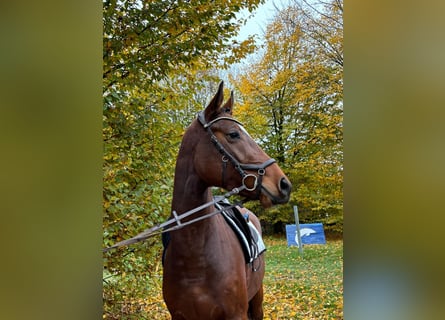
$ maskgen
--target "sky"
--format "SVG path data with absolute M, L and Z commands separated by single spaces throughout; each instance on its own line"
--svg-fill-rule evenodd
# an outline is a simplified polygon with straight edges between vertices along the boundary
M 260 38 L 265 30 L 267 25 L 273 18 L 276 12 L 275 4 L 279 8 L 283 8 L 285 4 L 289 3 L 291 0 L 266 0 L 264 4 L 261 5 L 255 10 L 253 15 L 241 29 L 237 38 L 237 39 L 241 41 L 247 39 L 249 35 L 257 34 Z M 248 12 L 247 10 L 243 12 L 243 16 L 248 16 Z
M 293 0 L 266 0 L 264 4 L 260 5 L 253 13 L 244 26 L 242 26 L 236 39 L 240 42 L 247 39 L 251 35 L 257 35 L 256 40 L 257 46 L 261 43 L 263 35 L 266 29 L 267 24 L 272 21 L 274 16 L 277 11 L 275 7 L 282 8 Z M 220 77 L 224 80 L 228 82 L 228 74 L 236 75 L 249 59 L 255 56 L 257 51 L 238 63 L 233 64 L 228 70 L 221 70 Z M 249 13 L 246 9 L 239 15 L 242 17 L 248 17 Z

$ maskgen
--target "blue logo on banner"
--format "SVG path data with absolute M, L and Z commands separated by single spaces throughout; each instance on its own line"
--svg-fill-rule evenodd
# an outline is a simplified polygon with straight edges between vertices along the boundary
M 310 224 L 300 224 L 300 232 L 301 240 L 302 244 L 326 244 L 326 240 L 325 237 L 322 223 L 312 223 Z M 291 225 L 286 225 L 286 232 L 287 242 L 288 246 L 299 246 L 298 241 L 297 233 L 295 224 Z

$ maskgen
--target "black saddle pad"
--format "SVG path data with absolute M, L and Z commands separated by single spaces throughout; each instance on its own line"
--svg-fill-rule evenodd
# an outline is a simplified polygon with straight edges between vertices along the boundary
M 246 219 L 236 207 L 223 210 L 222 214 L 228 224 L 232 229 L 236 235 L 242 247 L 246 262 L 247 263 L 251 262 L 252 258 L 251 254 L 252 242 L 252 234 Z M 218 202 L 216 206 L 220 206 L 219 210 L 232 205 L 224 202 Z

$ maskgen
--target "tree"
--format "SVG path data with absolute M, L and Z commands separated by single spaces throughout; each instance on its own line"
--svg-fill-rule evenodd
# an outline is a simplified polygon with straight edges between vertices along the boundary
M 245 7 L 250 11 L 256 8 L 260 1 L 256 0 L 250 1 L 201 1 L 197 2 L 183 1 L 145 1 L 133 0 L 127 1 L 105 0 L 103 6 L 104 38 L 103 51 L 104 68 L 103 73 L 105 94 L 111 94 L 111 88 L 122 84 L 123 80 L 142 83 L 163 80 L 169 75 L 170 71 L 185 67 L 190 68 L 197 64 L 203 64 L 208 67 L 214 66 L 222 52 L 227 51 L 226 59 L 235 58 L 242 58 L 252 46 L 252 38 L 240 43 L 233 41 L 229 41 L 237 32 L 242 21 L 236 20 L 236 13 Z
M 175 159 L 184 129 L 202 107 L 202 97 L 197 93 L 205 91 L 207 81 L 218 82 L 207 70 L 219 65 L 223 66 L 246 55 L 253 47 L 253 40 L 249 39 L 241 43 L 231 40 L 243 21 L 236 18 L 236 13 L 243 9 L 251 11 L 257 7 L 259 0 L 211 1 L 149 1 L 131 0 L 127 1 L 105 0 L 103 4 L 103 107 L 104 174 L 103 185 L 103 246 L 108 246 L 120 240 L 131 237 L 143 230 L 163 221 L 169 216 Z M 142 244 L 104 254 L 104 318 L 125 318 L 127 314 L 140 309 L 144 299 L 148 299 L 150 287 L 160 285 L 150 275 L 151 271 L 160 267 L 161 254 L 160 238 Z
M 280 207 L 262 213 L 262 219 L 272 224 L 289 223 L 293 221 L 292 204 L 298 204 L 302 222 L 322 221 L 332 230 L 341 231 L 343 218 L 342 201 L 343 168 L 342 133 L 342 64 L 328 52 L 322 53 L 326 45 L 321 45 L 308 30 L 315 30 L 327 32 L 327 28 L 316 29 L 329 17 L 329 5 L 322 15 L 310 15 L 297 6 L 290 6 L 278 12 L 273 22 L 268 25 L 264 38 L 264 52 L 258 60 L 233 80 L 242 96 L 242 106 L 239 116 L 251 127 L 261 127 L 256 134 L 262 137 L 259 142 L 266 151 L 279 162 L 294 184 L 294 191 L 289 205 Z M 326 41 L 339 38 L 325 35 Z M 260 208 L 256 207 L 252 209 L 261 212 Z M 331 44 L 335 47 L 339 44 Z
M 294 4 L 300 11 L 302 15 L 302 27 L 303 31 L 307 36 L 308 40 L 319 54 L 323 56 L 325 61 L 330 61 L 343 70 L 343 0 L 318 1 L 294 0 Z

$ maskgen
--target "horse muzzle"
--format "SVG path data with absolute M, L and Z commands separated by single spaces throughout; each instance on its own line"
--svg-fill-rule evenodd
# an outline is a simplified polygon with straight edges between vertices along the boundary
M 261 193 L 259 197 L 260 202 L 263 207 L 267 208 L 273 205 L 284 204 L 288 202 L 290 198 L 290 194 L 292 189 L 292 186 L 290 182 L 286 177 L 282 177 L 279 181 L 277 186 L 272 188 L 267 186 L 264 183 L 261 187 Z M 270 191 L 275 189 L 275 192 Z

